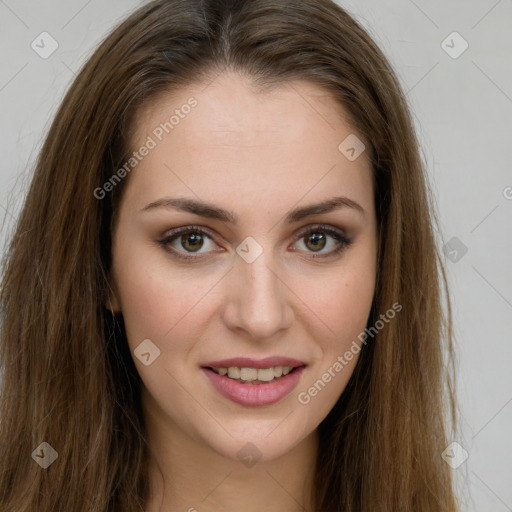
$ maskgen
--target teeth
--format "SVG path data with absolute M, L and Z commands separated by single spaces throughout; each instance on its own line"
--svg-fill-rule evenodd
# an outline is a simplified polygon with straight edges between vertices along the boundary
M 241 369 L 237 367 L 231 367 L 227 369 L 227 373 L 228 377 L 235 379 L 239 379 L 241 375 Z
M 241 368 L 240 367 L 218 368 L 213 370 L 221 376 L 227 376 L 233 379 L 240 379 L 245 382 L 250 382 L 256 380 L 264 382 L 270 382 L 277 378 L 287 375 L 292 371 L 293 367 L 289 366 L 279 366 L 262 369 L 250 368 L 245 367 Z
M 265 369 L 258 369 L 256 373 L 257 373 L 257 379 L 261 381 L 268 382 L 273 381 L 275 376 L 274 373 L 274 369 L 272 368 L 269 368 Z M 245 380 L 247 379 L 242 379 Z
M 274 375 L 277 379 L 277 377 L 281 377 L 283 374 L 283 367 L 281 366 L 277 366 L 279 367 L 274 367 Z
M 240 368 L 239 372 L 241 380 L 246 381 L 252 381 L 257 379 L 258 377 L 258 370 L 254 368 Z

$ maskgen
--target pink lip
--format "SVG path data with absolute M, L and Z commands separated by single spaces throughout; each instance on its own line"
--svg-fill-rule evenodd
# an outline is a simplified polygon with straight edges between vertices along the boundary
M 246 406 L 260 406 L 269 405 L 278 402 L 292 391 L 296 386 L 306 366 L 296 367 L 291 373 L 290 373 L 271 382 L 256 384 L 247 384 L 218 374 L 209 368 L 202 368 L 202 371 L 206 374 L 210 381 L 220 394 L 238 404 Z M 253 362 L 246 367 L 254 367 Z M 266 367 L 275 365 L 266 363 Z M 290 364 L 283 366 L 293 366 Z
M 243 357 L 239 358 L 233 358 L 210 362 L 200 365 L 204 368 L 218 368 L 241 367 L 262 369 L 279 366 L 290 366 L 294 367 L 305 366 L 305 362 L 285 357 L 273 356 L 258 360 Z

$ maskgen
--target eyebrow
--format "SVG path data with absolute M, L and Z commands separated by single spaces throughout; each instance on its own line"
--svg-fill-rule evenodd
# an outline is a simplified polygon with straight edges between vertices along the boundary
M 238 220 L 237 216 L 231 211 L 223 209 L 212 204 L 187 198 L 166 198 L 156 200 L 142 208 L 141 212 L 145 212 L 160 208 L 172 208 L 197 215 L 203 217 L 217 220 L 228 223 L 237 224 Z M 310 216 L 327 213 L 342 208 L 350 208 L 356 211 L 364 217 L 366 212 L 360 204 L 346 197 L 341 196 L 337 196 L 321 202 L 297 208 L 289 212 L 285 218 L 285 222 L 290 224 L 301 220 Z

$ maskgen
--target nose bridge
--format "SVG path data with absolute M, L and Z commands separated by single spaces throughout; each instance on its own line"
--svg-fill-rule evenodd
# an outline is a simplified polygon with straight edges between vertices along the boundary
M 228 295 L 228 305 L 225 319 L 230 328 L 236 328 L 245 330 L 251 338 L 269 338 L 290 325 L 291 317 L 289 298 L 286 287 L 282 282 L 273 260 L 273 252 L 269 249 L 261 247 L 260 253 L 254 260 L 245 257 L 243 251 L 236 262 L 231 277 Z M 253 257 L 255 248 L 249 245 Z M 240 248 L 244 248 L 243 243 Z

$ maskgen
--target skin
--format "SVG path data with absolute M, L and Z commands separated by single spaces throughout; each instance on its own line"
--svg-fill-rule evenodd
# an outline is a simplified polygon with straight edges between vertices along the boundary
M 113 240 L 112 306 L 123 314 L 131 353 L 146 338 L 160 349 L 160 355 L 148 367 L 133 357 L 143 383 L 143 406 L 153 458 L 150 471 L 151 495 L 146 511 L 288 511 L 311 510 L 313 469 L 318 447 L 317 428 L 341 395 L 356 365 L 357 355 L 305 406 L 298 401 L 298 392 L 305 391 L 347 350 L 366 326 L 375 289 L 377 245 L 377 227 L 370 165 L 365 154 L 350 162 L 337 147 L 352 132 L 345 110 L 321 87 L 305 81 L 289 82 L 266 92 L 257 92 L 246 77 L 226 71 L 209 84 L 201 82 L 155 98 L 137 114 L 131 138 L 133 148 L 139 148 L 155 128 L 193 96 L 199 104 L 131 171 L 123 196 Z M 257 359 L 273 355 L 293 357 L 308 364 L 296 388 L 276 404 L 258 407 L 241 406 L 218 394 L 199 367 L 206 362 L 240 355 Z M 145 206 L 164 197 L 200 199 L 233 212 L 239 219 L 236 225 L 165 207 L 140 212 Z M 350 206 L 311 216 L 289 225 L 283 219 L 290 210 L 342 195 L 360 204 L 365 215 Z M 182 245 L 180 235 L 168 246 L 199 259 L 187 261 L 173 256 L 158 242 L 173 229 L 197 224 L 210 232 L 195 246 Z M 313 260 L 315 246 L 302 232 L 321 223 L 342 231 L 353 243 L 336 255 L 337 241 L 329 233 L 318 251 L 326 257 Z M 241 258 L 235 250 L 248 235 L 254 238 L 264 251 L 252 264 Z M 236 453 L 249 442 L 256 446 L 261 458 L 251 468 L 242 463 Z

